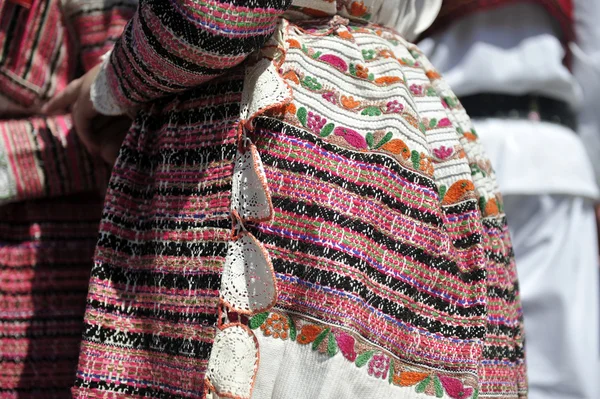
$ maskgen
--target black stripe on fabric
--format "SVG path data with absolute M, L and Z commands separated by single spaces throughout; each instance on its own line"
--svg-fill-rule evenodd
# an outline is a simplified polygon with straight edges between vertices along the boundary
M 109 304 L 95 300 L 88 300 L 87 303 L 91 308 L 104 311 L 108 313 L 122 315 L 127 315 L 145 318 L 147 319 L 152 318 L 158 319 L 175 323 L 189 323 L 200 324 L 204 327 L 216 326 L 218 316 L 215 308 L 215 313 L 181 313 L 163 310 L 156 306 L 151 309 L 131 306 L 124 307 L 120 305 L 115 305 Z
M 277 169 L 289 171 L 301 175 L 308 175 L 312 177 L 341 187 L 346 191 L 365 197 L 374 198 L 376 201 L 381 202 L 406 216 L 437 227 L 442 227 L 442 219 L 436 215 L 410 206 L 390 195 L 381 189 L 370 185 L 358 184 L 346 179 L 342 176 L 334 176 L 329 171 L 316 168 L 301 161 L 297 161 L 286 158 L 282 158 L 266 153 L 261 153 L 261 159 L 264 165 Z
M 187 231 L 192 229 L 205 228 L 223 229 L 229 231 L 231 228 L 231 219 L 229 215 L 220 219 L 210 219 L 205 221 L 191 222 L 170 218 L 163 220 L 152 219 L 147 221 L 130 221 L 115 214 L 109 213 L 107 212 L 103 217 L 104 221 L 128 230 L 134 230 L 138 232 L 151 231 Z
M 499 287 L 493 286 L 488 286 L 487 293 L 489 298 L 497 298 L 505 301 L 509 303 L 515 303 L 518 290 L 518 284 L 515 285 L 513 290 L 504 289 Z
M 517 346 L 484 346 L 483 351 L 483 356 L 485 359 L 496 360 L 508 360 L 514 363 L 520 359 L 524 359 L 524 348 Z
M 485 275 L 482 270 L 477 270 L 467 273 L 462 272 L 458 267 L 454 261 L 429 253 L 423 249 L 416 247 L 405 242 L 392 239 L 369 224 L 362 221 L 337 212 L 331 209 L 299 201 L 283 198 L 274 197 L 273 202 L 275 209 L 282 209 L 289 212 L 293 212 L 300 216 L 313 218 L 317 216 L 328 222 L 331 222 L 360 234 L 368 237 L 390 251 L 397 253 L 403 256 L 411 257 L 417 261 L 436 269 L 446 271 L 461 278 L 463 282 L 475 282 L 482 281 Z M 351 258 L 347 260 L 352 264 L 359 262 L 363 262 L 358 258 Z M 319 251 L 326 252 L 337 251 L 335 250 L 321 247 Z M 287 247 L 285 244 L 281 247 Z
M 96 342 L 105 345 L 137 350 L 150 351 L 177 356 L 181 356 L 203 360 L 208 359 L 213 343 L 196 340 L 163 336 L 155 333 L 138 333 L 114 330 L 98 326 L 87 324 L 85 328 L 83 336 L 84 341 Z
M 19 24 L 19 20 L 22 16 L 20 15 L 26 10 L 22 7 L 14 4 L 4 5 L 4 7 L 12 6 L 12 12 L 9 21 L 10 21 L 5 34 L 4 44 L 0 58 L 0 65 L 3 65 L 7 61 L 10 50 L 12 47 L 11 45 L 15 35 L 15 31 Z M 6 3 L 6 0 L 3 1 Z M 21 24 L 23 23 L 21 20 Z
M 504 324 L 494 324 L 488 323 L 486 329 L 486 335 L 491 336 L 502 336 L 514 338 L 520 333 L 520 326 L 514 327 L 508 326 Z
M 338 289 L 358 295 L 368 304 L 388 314 L 404 320 L 401 316 L 403 305 L 378 296 L 362 281 L 333 272 L 322 270 L 294 262 L 287 261 L 273 257 L 272 261 L 276 272 L 287 275 L 297 277 L 305 281 L 322 286 Z M 431 307 L 438 311 L 453 315 L 458 315 L 462 317 L 473 317 L 485 315 L 485 305 L 476 305 L 469 307 L 460 307 L 443 299 L 421 291 L 415 287 L 402 281 L 394 279 L 375 269 L 366 270 L 361 270 L 371 282 L 383 285 L 391 291 L 405 295 L 417 302 Z
M 480 244 L 483 242 L 483 238 L 481 234 L 477 233 L 474 233 L 459 239 L 453 240 L 453 246 L 456 248 L 463 249 L 467 249 Z
M 46 19 L 49 13 L 50 7 L 54 5 L 50 2 L 41 2 L 37 4 L 44 7 L 40 19 L 39 25 L 37 26 L 37 30 L 32 47 L 27 51 L 32 55 L 36 54 L 40 38 L 43 34 L 43 29 L 46 23 Z M 22 78 L 27 79 L 33 63 L 34 59 L 37 60 L 37 57 L 33 56 L 30 56 L 27 61 Z
M 338 285 L 344 290 L 355 293 L 359 292 L 365 303 L 379 310 L 388 315 L 413 326 L 419 327 L 424 329 L 431 333 L 439 334 L 445 337 L 449 337 L 463 339 L 483 339 L 485 335 L 485 327 L 481 326 L 467 327 L 450 325 L 443 322 L 420 315 L 408 308 L 387 299 L 382 298 L 367 290 L 366 287 L 359 287 L 360 283 L 330 272 L 319 270 L 296 263 L 286 262 L 274 258 L 273 265 L 277 273 L 281 273 L 291 275 L 295 275 L 306 281 L 324 286 L 337 287 Z M 481 313 L 484 307 L 477 307 L 477 312 Z M 484 318 L 480 316 L 479 321 L 483 322 Z
M 75 382 L 75 386 L 79 388 L 85 389 L 98 390 L 97 395 L 104 393 L 109 397 L 114 395 L 115 393 L 128 395 L 138 397 L 143 397 L 157 399 L 181 399 L 184 397 L 179 394 L 171 394 L 162 390 L 153 388 L 141 388 L 126 384 L 116 383 L 104 381 L 92 381 L 78 377 Z M 195 387 L 199 393 L 203 393 L 204 387 Z
M 459 204 L 447 206 L 442 206 L 442 210 L 445 215 L 454 215 L 468 213 L 478 210 L 478 204 L 476 200 L 467 200 Z
M 487 259 L 488 259 L 496 263 L 502 264 L 508 267 L 511 263 L 512 258 L 513 260 L 513 256 L 511 253 L 512 248 L 509 250 L 509 254 L 505 256 L 500 253 L 495 252 L 488 250 L 485 251 Z
M 273 16 L 273 24 L 270 31 L 260 34 L 254 32 L 247 35 L 243 38 L 233 38 L 212 33 L 183 15 L 183 10 L 177 10 L 170 2 L 162 0 L 152 0 L 147 3 L 148 7 L 167 29 L 186 42 L 203 51 L 224 56 L 233 56 L 249 54 L 259 49 L 270 38 L 277 24 L 277 17 Z M 140 22 L 153 48 L 159 53 L 172 60 L 175 64 L 192 71 L 210 70 L 192 63 L 175 55 L 162 47 L 154 36 L 154 32 L 150 30 L 143 18 L 144 12 L 139 12 Z M 269 9 L 284 11 L 292 1 L 286 1 L 263 1 L 263 5 L 270 4 Z M 254 1 L 252 5 L 245 2 L 244 7 L 255 8 L 260 2 Z M 240 24 L 244 21 L 237 19 L 236 23 Z M 214 70 L 223 70 L 219 68 Z
M 364 163 L 377 165 L 383 168 L 389 169 L 399 176 L 411 183 L 433 190 L 437 192 L 437 187 L 434 181 L 429 178 L 411 171 L 401 166 L 397 161 L 390 157 L 381 154 L 373 153 L 367 153 L 345 149 L 328 143 L 311 133 L 276 119 L 261 117 L 255 120 L 255 124 L 256 130 L 255 135 L 260 136 L 260 131 L 263 129 L 270 133 L 275 133 L 279 135 L 286 135 L 309 142 L 330 152 L 353 161 L 358 161 Z
M 129 286 L 135 285 L 156 288 L 162 288 L 192 290 L 217 290 L 220 288 L 221 276 L 217 273 L 205 273 L 197 275 L 168 273 L 156 271 L 125 269 L 118 267 L 114 267 L 106 263 L 95 265 L 92 269 L 92 277 L 102 280 L 108 280 L 114 283 Z M 208 255 L 223 257 L 226 255 L 226 243 L 198 243 L 193 246 L 211 246 L 220 250 Z M 185 257 L 185 255 L 180 254 L 171 256 Z M 156 245 L 156 243 L 149 242 L 148 245 Z

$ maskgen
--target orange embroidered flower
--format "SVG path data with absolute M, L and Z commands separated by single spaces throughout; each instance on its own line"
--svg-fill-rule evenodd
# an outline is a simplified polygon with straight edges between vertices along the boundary
M 283 75 L 283 78 L 287 80 L 290 80 L 297 84 L 300 84 L 300 80 L 296 72 L 292 70 L 290 70 Z
M 362 65 L 358 64 L 357 66 L 356 64 L 356 76 L 360 78 L 367 79 L 369 74 L 369 69 L 366 67 Z
M 394 139 L 380 147 L 384 150 L 392 153 L 397 155 L 401 155 L 405 160 L 409 158 L 410 154 L 410 151 L 408 147 L 402 140 L 398 139 Z
M 426 72 L 426 76 L 431 80 L 440 79 L 441 77 L 441 76 L 438 72 L 431 70 Z
M 339 30 L 338 32 L 337 30 L 337 35 L 343 39 L 348 40 L 352 40 L 353 38 L 353 36 L 349 31 L 345 30 Z
M 393 376 L 393 380 L 394 384 L 402 386 L 410 386 L 415 385 L 423 380 L 429 376 L 429 374 L 420 372 L 401 372 L 400 375 L 396 374 Z
M 498 204 L 496 200 L 497 199 L 490 199 L 485 206 L 485 208 L 484 212 L 485 216 L 496 215 L 500 214 Z
M 291 114 L 291 115 L 295 115 L 297 111 L 295 104 L 291 103 L 290 104 L 286 106 L 285 112 Z
M 463 179 L 456 182 L 450 187 L 444 197 L 442 203 L 445 205 L 453 204 L 463 199 L 466 193 L 474 191 L 475 189 L 474 185 L 471 181 Z
M 390 50 L 384 49 L 379 52 L 379 56 L 383 58 L 395 58 L 395 56 Z
M 289 334 L 289 323 L 288 319 L 284 316 L 280 315 L 276 313 L 271 313 L 265 322 L 260 327 L 263 332 L 265 336 L 271 336 L 276 339 L 280 338 L 283 340 L 287 339 Z
M 467 140 L 472 142 L 477 141 L 477 136 L 470 132 L 465 132 L 463 135 Z
M 367 8 L 362 1 L 353 1 L 351 5 L 350 10 L 350 14 L 353 16 L 357 17 L 361 17 L 367 14 L 368 9 Z
M 341 102 L 344 107 L 348 109 L 354 109 L 360 106 L 360 102 L 355 100 L 352 96 L 341 96 Z
M 295 48 L 300 49 L 302 48 L 300 43 L 297 40 L 293 39 L 288 39 L 287 42 L 290 48 Z
M 402 80 L 400 77 L 394 76 L 384 76 L 376 79 L 375 78 L 375 83 L 382 85 L 388 85 L 399 82 Z
M 318 326 L 309 324 L 303 326 L 300 332 L 297 337 L 297 342 L 301 344 L 308 344 L 314 341 L 317 337 L 322 331 L 322 328 Z

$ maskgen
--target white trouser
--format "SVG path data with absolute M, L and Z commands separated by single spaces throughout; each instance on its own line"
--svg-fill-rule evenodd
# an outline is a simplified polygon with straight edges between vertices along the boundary
M 508 195 L 504 200 L 516 258 L 524 311 L 529 383 L 530 390 L 529 399 L 600 399 L 599 271 L 595 220 L 593 203 L 585 198 L 563 195 Z

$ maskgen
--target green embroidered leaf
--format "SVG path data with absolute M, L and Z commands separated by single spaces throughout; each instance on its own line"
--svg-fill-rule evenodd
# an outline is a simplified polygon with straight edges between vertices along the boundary
M 333 333 L 329 333 L 329 338 L 328 342 L 327 351 L 329 356 L 332 357 L 338 352 L 338 348 L 335 337 Z
M 364 366 L 371 358 L 375 352 L 376 351 L 372 350 L 363 353 L 357 357 L 355 361 L 355 365 L 360 368 Z
M 379 107 L 375 106 L 370 106 L 366 108 L 361 112 L 361 115 L 376 116 L 380 116 L 382 113 L 381 109 Z
M 370 73 L 368 76 L 368 80 L 370 81 L 374 81 L 375 77 L 373 73 Z
M 354 64 L 350 64 L 349 67 L 349 71 L 352 76 L 355 76 L 356 74 L 356 66 Z
M 426 128 L 424 123 L 423 122 L 419 122 L 419 128 L 422 133 L 426 133 Z
M 388 142 L 393 138 L 393 133 L 391 132 L 387 132 L 387 133 L 380 141 L 376 146 L 376 148 L 379 148 L 384 145 Z
M 419 152 L 418 152 L 415 150 L 414 149 L 411 153 L 411 160 L 415 169 L 419 169 L 420 165 L 420 162 L 421 158 Z
M 477 164 L 471 164 L 470 167 L 472 176 L 477 175 L 475 174 L 482 172 Z
M 308 114 L 306 108 L 302 107 L 300 107 L 297 111 L 297 116 L 299 120 L 303 126 L 306 126 L 307 120 L 307 116 Z
M 373 133 L 369 132 L 368 132 L 365 137 L 365 139 L 369 148 L 373 148 L 374 138 Z
M 368 21 L 372 18 L 372 14 L 369 13 L 364 15 L 363 14 L 362 18 L 367 21 Z
M 478 399 L 479 397 L 479 390 L 480 389 L 476 388 L 473 395 L 471 399 Z
M 464 133 L 463 129 L 459 127 L 457 127 L 456 130 L 458 134 L 463 135 Z
M 437 126 L 438 120 L 435 118 L 434 118 L 430 120 L 429 124 L 429 128 L 435 128 Z
M 318 59 L 322 54 L 322 52 L 318 51 L 312 55 L 313 60 L 314 59 Z
M 429 87 L 426 92 L 426 95 L 429 96 L 435 96 L 437 95 L 436 91 L 433 87 Z
M 268 317 L 269 316 L 269 312 L 264 312 L 256 315 L 252 317 L 249 321 L 249 325 L 250 329 L 255 329 L 260 327 L 265 321 Z
M 295 341 L 296 339 L 297 334 L 294 322 L 292 318 L 288 315 L 289 332 L 289 336 L 291 341 Z
M 479 206 L 482 213 L 483 215 L 486 205 L 486 201 L 484 197 L 482 195 L 479 199 Z
M 320 133 L 320 137 L 326 137 L 330 135 L 333 131 L 335 126 L 333 123 L 328 123 L 330 124 L 325 125 L 321 131 Z
M 476 137 L 478 137 L 478 135 L 475 129 L 473 128 L 471 128 L 471 133 Z
M 430 375 L 429 377 L 426 378 L 417 385 L 415 390 L 416 390 L 417 393 L 423 393 L 429 384 L 431 379 Z
M 393 360 L 390 360 L 389 375 L 388 381 L 390 385 L 393 381 L 394 369 L 394 364 Z
M 328 328 L 326 329 L 320 333 L 312 344 L 312 349 L 315 351 L 324 339 L 329 334 L 330 328 Z
M 440 199 L 441 200 L 443 200 L 446 194 L 447 190 L 447 186 L 443 185 L 439 187 L 438 191 Z
M 302 44 L 302 51 L 306 53 L 308 53 L 308 49 L 305 44 Z
M 438 377 L 436 376 L 434 376 L 434 384 L 435 394 L 437 398 L 442 398 L 444 394 L 444 391 L 441 383 Z

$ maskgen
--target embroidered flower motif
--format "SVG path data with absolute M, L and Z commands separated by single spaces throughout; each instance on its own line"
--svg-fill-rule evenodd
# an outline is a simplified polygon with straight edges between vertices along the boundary
M 288 338 L 289 330 L 289 323 L 286 317 L 280 315 L 276 313 L 271 313 L 264 323 L 260 327 L 263 332 L 264 336 L 271 336 L 276 339 L 280 337 L 283 341 Z
M 453 154 L 454 150 L 452 148 L 444 147 L 446 146 L 441 146 L 441 147 L 434 149 L 433 152 L 436 158 L 441 159 L 439 160 L 444 160 L 448 158 Z
M 320 133 L 323 128 L 327 122 L 327 119 L 315 114 L 312 112 L 308 112 L 307 127 L 312 131 L 315 133 Z
M 375 54 L 375 50 L 371 49 L 363 49 L 362 52 L 363 59 L 367 61 L 367 60 L 371 60 L 375 58 L 376 52 Z
M 419 96 L 423 94 L 423 86 L 415 84 L 413 84 L 410 86 L 410 90 L 415 96 Z
M 333 104 L 337 104 L 336 98 L 335 97 L 335 93 L 331 91 L 328 91 L 324 93 L 323 92 L 322 96 L 325 100 Z
M 367 14 L 368 10 L 363 1 L 353 1 L 350 7 L 350 14 L 353 16 L 357 17 L 361 17 Z
M 449 118 L 443 118 L 438 122 L 437 127 L 447 127 L 452 126 L 452 124 Z
M 307 87 L 309 89 L 316 91 L 322 89 L 322 85 L 318 82 L 316 78 L 310 77 L 308 76 L 301 82 L 303 86 Z
M 348 109 L 352 109 L 356 108 L 360 106 L 360 102 L 355 100 L 353 96 L 346 96 L 342 95 L 341 100 L 341 102 L 344 107 Z
M 396 100 L 391 100 L 393 101 L 389 101 L 386 105 L 386 112 L 389 113 L 402 113 L 404 109 L 404 105 L 400 103 L 400 102 Z
M 344 357 L 348 360 L 352 362 L 356 361 L 357 354 L 354 347 L 355 345 L 355 339 L 350 335 L 340 331 L 335 335 L 338 346 Z
M 390 365 L 390 358 L 382 353 L 376 353 L 371 359 L 368 366 L 368 374 L 376 378 L 386 379 L 387 375 Z
M 326 55 L 322 55 L 319 59 L 324 62 L 325 62 L 331 65 L 342 72 L 346 72 L 348 70 L 348 66 L 346 62 L 344 60 L 337 56 L 329 54 L 324 54 Z
M 314 325 L 308 324 L 303 326 L 300 332 L 297 337 L 297 342 L 301 344 L 308 344 L 313 342 L 319 335 L 323 330 L 321 327 Z
M 366 67 L 362 65 L 359 64 L 355 66 L 355 75 L 360 78 L 367 79 L 369 78 L 369 69 Z
M 357 132 L 351 129 L 342 127 L 335 127 L 334 134 L 343 138 L 351 145 L 357 148 L 362 149 L 366 149 L 367 145 L 366 140 Z
M 473 392 L 473 387 L 464 387 L 463 383 L 458 379 L 450 377 L 440 375 L 438 377 L 444 389 L 449 396 L 454 399 L 466 399 L 470 398 Z

